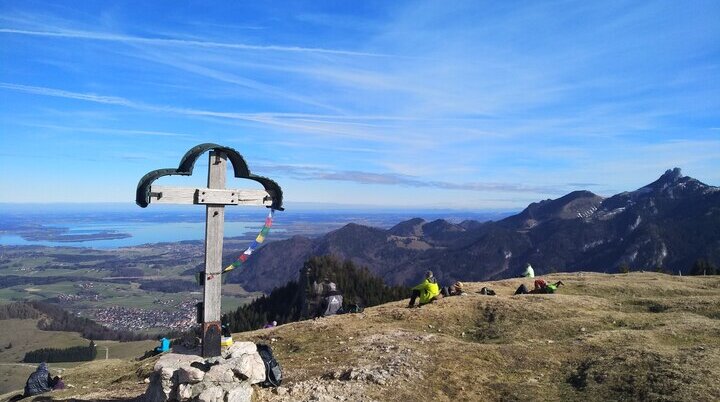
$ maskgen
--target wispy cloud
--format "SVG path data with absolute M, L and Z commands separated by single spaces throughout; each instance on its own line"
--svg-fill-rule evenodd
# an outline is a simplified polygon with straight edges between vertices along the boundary
M 199 64 L 183 60 L 179 57 L 175 57 L 165 54 L 160 54 L 156 52 L 144 51 L 147 55 L 145 58 L 154 62 L 168 65 L 176 69 L 192 73 L 204 77 L 213 79 L 224 83 L 228 83 L 240 86 L 251 90 L 257 93 L 261 93 L 270 95 L 276 98 L 288 100 L 318 107 L 335 112 L 344 112 L 340 108 L 319 101 L 310 96 L 300 95 L 289 90 L 280 88 L 276 86 L 263 83 L 257 80 L 251 79 L 203 66 Z M 128 56 L 135 57 L 143 57 L 136 52 Z
M 169 46 L 188 46 L 206 48 L 214 48 L 242 50 L 305 53 L 309 53 L 350 56 L 377 57 L 390 57 L 391 55 L 376 53 L 345 50 L 295 46 L 269 45 L 254 45 L 238 43 L 232 43 L 166 38 L 151 38 L 96 32 L 66 30 L 50 31 L 38 31 L 7 28 L 0 28 L 0 33 L 21 35 L 68 38 L 127 43 L 134 43 Z
M 0 82 L 0 88 L 32 94 L 85 101 L 104 104 L 116 105 L 144 111 L 178 114 L 191 117 L 209 117 L 234 120 L 238 120 L 280 127 L 293 130 L 327 136 L 355 138 L 380 142 L 404 142 L 408 139 L 385 136 L 381 134 L 375 134 L 332 122 L 318 121 L 309 122 L 305 119 L 298 119 L 292 118 L 288 115 L 267 113 L 254 113 L 222 112 L 209 110 L 150 104 L 137 102 L 121 97 L 74 92 L 51 88 Z
M 84 127 L 64 126 L 48 124 L 24 123 L 25 126 L 32 127 L 54 130 L 89 133 L 96 134 L 106 134 L 122 136 L 151 136 L 160 137 L 191 138 L 196 137 L 195 135 L 180 133 L 160 131 L 139 130 L 125 129 L 114 129 L 98 127 Z
M 324 149 L 335 151 L 357 153 L 385 154 L 393 152 L 392 150 L 375 147 L 356 147 L 334 146 L 328 145 L 330 144 L 300 142 L 278 141 L 273 141 L 268 144 L 275 146 L 280 146 L 289 148 Z
M 280 165 L 265 164 L 260 166 L 261 170 L 271 173 L 286 175 L 301 180 L 342 181 L 363 184 L 413 187 L 484 192 L 538 193 L 547 194 L 553 194 L 558 192 L 560 186 L 531 186 L 511 183 L 475 182 L 458 183 L 454 182 L 426 180 L 421 177 L 391 173 L 380 173 L 360 171 L 339 171 L 316 166 Z
M 0 88 L 12 90 L 32 94 L 63 98 L 80 100 L 98 103 L 131 107 L 138 107 L 137 104 L 121 97 L 107 96 L 74 92 L 51 88 L 0 82 Z

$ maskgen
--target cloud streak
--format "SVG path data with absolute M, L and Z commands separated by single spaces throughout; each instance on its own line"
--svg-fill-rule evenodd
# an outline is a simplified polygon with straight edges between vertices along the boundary
M 61 126 L 57 125 L 26 123 L 25 126 L 45 129 L 75 132 L 82 132 L 96 134 L 105 134 L 123 136 L 146 136 L 163 137 L 186 138 L 191 138 L 196 136 L 189 134 L 160 131 L 121 129 L 115 129 L 95 127 L 96 128 L 83 127 Z
M 379 142 L 389 143 L 407 142 L 408 139 L 393 137 L 370 133 L 366 131 L 330 122 L 315 121 L 310 123 L 306 120 L 293 118 L 282 114 L 258 113 L 221 112 L 201 109 L 185 108 L 163 105 L 156 105 L 132 101 L 121 97 L 100 95 L 88 93 L 81 93 L 51 88 L 0 82 L 0 88 L 36 95 L 78 100 L 103 104 L 121 106 L 141 111 L 169 113 L 201 118 L 205 117 L 244 121 L 262 124 L 325 136 L 353 138 Z
M 151 38 L 96 32 L 67 30 L 51 31 L 44 31 L 24 30 L 8 28 L 0 28 L 0 33 L 31 36 L 52 37 L 103 41 L 170 46 L 187 46 L 205 48 L 214 48 L 240 50 L 321 54 L 347 56 L 370 57 L 395 57 L 391 55 L 367 52 L 309 47 L 273 45 L 253 45 L 247 44 L 167 38 Z
M 259 169 L 276 174 L 284 174 L 299 180 L 341 181 L 369 185 L 376 185 L 399 186 L 481 192 L 537 193 L 548 194 L 554 194 L 558 192 L 558 186 L 531 186 L 511 183 L 477 182 L 455 183 L 457 182 L 427 180 L 414 176 L 391 173 L 378 173 L 352 170 L 338 171 L 315 166 L 279 165 L 263 165 Z
M 38 95 L 70 99 L 80 100 L 98 103 L 131 107 L 138 107 L 137 104 L 126 99 L 112 96 L 105 96 L 93 94 L 89 94 L 74 92 L 51 88 L 0 82 L 0 88 L 21 92 Z

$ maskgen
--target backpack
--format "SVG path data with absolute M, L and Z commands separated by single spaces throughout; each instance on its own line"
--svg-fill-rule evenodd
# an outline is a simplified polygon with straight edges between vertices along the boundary
M 358 304 L 349 304 L 348 306 L 344 306 L 339 309 L 338 310 L 336 314 L 362 313 L 364 310 L 364 308 Z
M 337 314 L 338 310 L 342 308 L 343 300 L 343 295 L 331 295 L 326 297 L 325 302 L 326 308 L 322 316 L 328 316 Z
M 282 381 L 282 372 L 281 367 L 274 357 L 270 346 L 265 344 L 258 344 L 257 347 L 258 352 L 264 363 L 266 374 L 266 380 L 259 384 L 263 387 L 279 387 Z

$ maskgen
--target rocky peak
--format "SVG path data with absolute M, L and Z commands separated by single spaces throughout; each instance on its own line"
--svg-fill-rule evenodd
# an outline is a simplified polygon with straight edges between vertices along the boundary
M 683 177 L 682 173 L 681 168 L 676 167 L 672 169 L 668 169 L 661 177 L 674 182 Z
M 667 170 L 662 176 L 652 183 L 629 194 L 636 199 L 645 198 L 651 196 L 657 196 L 671 198 L 675 198 L 700 192 L 703 192 L 711 187 L 691 177 L 683 175 L 681 169 L 677 168 Z
M 646 187 L 654 189 L 663 189 L 678 183 L 684 178 L 681 169 L 677 167 L 673 169 L 668 169 L 662 176 L 652 183 L 646 186 Z

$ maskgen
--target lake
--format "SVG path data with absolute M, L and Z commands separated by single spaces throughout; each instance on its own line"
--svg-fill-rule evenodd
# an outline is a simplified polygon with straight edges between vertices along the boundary
M 203 240 L 205 235 L 205 222 L 104 222 L 100 223 L 50 224 L 45 226 L 49 228 L 68 228 L 67 235 L 89 235 L 107 232 L 125 233 L 131 236 L 125 238 L 78 241 L 60 241 L 26 240 L 21 235 L 0 233 L 0 245 L 32 245 L 55 246 L 87 247 L 96 248 L 113 248 L 139 245 L 148 243 L 173 242 L 188 240 Z M 262 222 L 225 222 L 224 232 L 226 237 L 235 237 L 247 234 L 256 234 L 262 227 Z M 275 229 L 275 231 L 282 231 L 282 229 Z

